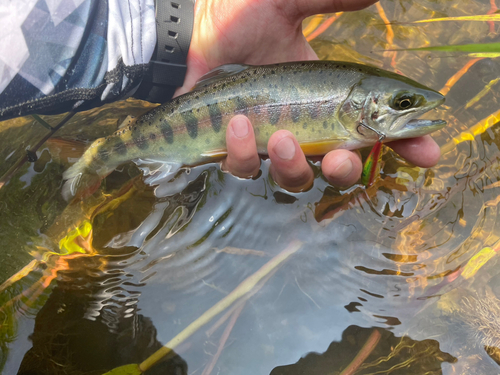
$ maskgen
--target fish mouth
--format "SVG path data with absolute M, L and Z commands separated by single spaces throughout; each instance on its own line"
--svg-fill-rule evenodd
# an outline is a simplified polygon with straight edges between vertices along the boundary
M 405 124 L 404 129 L 405 130 L 420 129 L 429 128 L 429 130 L 434 131 L 439 129 L 445 126 L 448 123 L 444 120 L 438 119 L 439 120 L 417 119 L 412 119 Z
M 397 133 L 391 135 L 390 139 L 399 139 L 420 137 L 421 136 L 432 133 L 444 127 L 448 123 L 445 121 L 440 119 L 436 120 L 424 119 L 412 119 L 405 124 Z

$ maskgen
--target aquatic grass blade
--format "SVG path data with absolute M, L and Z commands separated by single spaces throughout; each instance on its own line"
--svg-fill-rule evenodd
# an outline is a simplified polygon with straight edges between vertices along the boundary
M 433 22 L 452 21 L 479 21 L 483 22 L 488 21 L 500 21 L 500 14 L 489 14 L 485 15 L 475 15 L 469 16 L 447 17 L 430 19 L 426 19 L 412 22 L 413 23 L 429 23 Z
M 370 152 L 366 161 L 363 168 L 361 181 L 363 185 L 367 187 L 372 185 L 380 169 L 381 150 L 382 144 L 380 141 L 377 141 Z
M 470 44 L 458 45 L 438 46 L 422 47 L 416 48 L 400 49 L 395 50 L 397 51 L 426 51 L 449 52 L 465 52 L 471 54 L 496 54 L 500 53 L 500 42 L 494 43 L 486 43 Z
M 287 247 L 265 264 L 257 271 L 242 282 L 229 294 L 209 309 L 176 336 L 140 364 L 131 364 L 119 367 L 105 373 L 104 375 L 137 375 L 147 371 L 167 355 L 171 354 L 174 349 L 211 320 L 220 313 L 225 310 L 242 297 L 252 292 L 256 285 L 302 247 L 302 242 L 294 239 Z

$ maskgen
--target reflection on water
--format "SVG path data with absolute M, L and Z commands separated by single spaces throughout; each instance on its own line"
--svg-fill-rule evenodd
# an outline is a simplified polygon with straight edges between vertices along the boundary
M 172 181 L 149 187 L 133 164 L 126 164 L 107 178 L 101 190 L 86 202 L 67 206 L 60 194 L 62 173 L 78 154 L 77 147 L 68 154 L 65 142 L 47 142 L 38 152 L 38 161 L 25 166 L 0 191 L 0 235 L 2 267 L 0 365 L 7 374 L 99 374 L 124 364 L 140 363 L 192 323 L 277 258 L 293 242 L 301 247 L 236 301 L 174 346 L 174 352 L 146 372 L 153 374 L 423 374 L 498 374 L 500 325 L 497 318 L 500 307 L 500 277 L 496 267 L 500 242 L 498 220 L 500 126 L 496 118 L 488 119 L 488 126 L 475 126 L 497 110 L 498 89 L 494 85 L 477 103 L 470 100 L 499 75 L 500 66 L 494 58 L 477 61 L 453 86 L 447 81 L 471 59 L 467 57 L 445 57 L 430 53 L 387 52 L 387 30 L 375 6 L 356 14 L 344 14 L 311 44 L 324 57 L 369 63 L 401 72 L 429 86 L 449 90 L 446 106 L 430 115 L 447 119 L 450 125 L 434 135 L 444 151 L 439 165 L 430 169 L 415 168 L 386 148 L 381 178 L 367 190 L 357 185 L 343 192 L 326 184 L 315 164 L 316 180 L 311 191 L 293 195 L 277 187 L 269 177 L 267 161 L 263 161 L 261 177 L 244 181 L 222 172 L 218 165 L 210 164 L 179 172 Z M 461 22 L 421 25 L 393 24 L 393 48 L 411 48 L 428 44 L 465 43 L 496 39 L 485 22 Z M 148 108 L 144 103 L 131 100 L 79 114 L 59 134 L 82 140 L 93 139 L 114 130 L 127 114 L 139 114 Z M 439 15 L 486 14 L 490 2 L 444 3 L 422 2 L 383 2 L 389 20 L 417 20 Z M 26 118 L 0 124 L 0 130 L 13 141 L 0 151 L 2 173 L 12 165 L 39 130 Z

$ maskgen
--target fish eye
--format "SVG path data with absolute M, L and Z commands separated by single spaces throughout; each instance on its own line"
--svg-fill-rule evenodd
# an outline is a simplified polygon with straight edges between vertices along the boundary
M 406 110 L 414 106 L 416 101 L 414 96 L 405 94 L 400 96 L 396 97 L 391 106 L 393 109 L 398 110 Z
M 402 109 L 407 109 L 411 107 L 412 105 L 413 104 L 411 99 L 409 98 L 402 98 L 398 103 L 398 107 Z

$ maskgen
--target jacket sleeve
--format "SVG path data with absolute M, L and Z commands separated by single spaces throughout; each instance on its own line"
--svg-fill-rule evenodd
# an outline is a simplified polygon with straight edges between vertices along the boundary
M 0 12 L 0 22 L 3 26 L 0 32 L 0 120 L 31 114 L 50 114 L 87 109 L 130 96 L 136 91 L 147 71 L 156 46 L 155 0 L 28 0 L 7 2 L 7 11 Z

